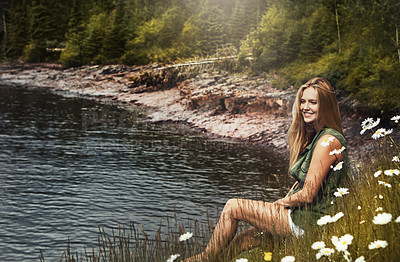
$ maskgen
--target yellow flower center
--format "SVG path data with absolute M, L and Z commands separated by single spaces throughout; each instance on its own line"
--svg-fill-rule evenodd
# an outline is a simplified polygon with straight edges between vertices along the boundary
M 267 261 L 271 261 L 272 259 L 272 252 L 264 252 L 264 260 Z

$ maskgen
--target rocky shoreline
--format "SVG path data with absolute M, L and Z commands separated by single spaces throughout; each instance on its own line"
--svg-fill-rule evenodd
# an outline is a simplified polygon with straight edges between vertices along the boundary
M 223 137 L 251 142 L 274 148 L 278 153 L 287 154 L 286 134 L 291 120 L 291 107 L 296 92 L 293 88 L 283 91 L 272 88 L 270 80 L 259 77 L 253 77 L 243 74 L 230 74 L 214 68 L 206 70 L 200 69 L 180 70 L 159 65 L 135 66 L 130 67 L 121 65 L 97 66 L 85 66 L 77 68 L 63 69 L 59 64 L 21 64 L 10 66 L 2 66 L 0 74 L 0 84 L 50 89 L 56 91 L 67 92 L 75 95 L 118 103 L 146 109 L 148 122 L 179 122 L 201 130 L 213 136 Z M 358 160 L 363 143 L 359 134 L 362 118 L 351 110 L 346 97 L 338 97 L 341 107 L 344 132 L 348 138 L 353 158 Z

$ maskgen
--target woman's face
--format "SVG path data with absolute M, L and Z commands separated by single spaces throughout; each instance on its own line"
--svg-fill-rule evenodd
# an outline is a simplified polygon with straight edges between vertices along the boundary
M 318 110 L 319 109 L 318 98 L 318 94 L 316 89 L 312 87 L 307 87 L 303 92 L 303 94 L 300 101 L 300 110 L 303 117 L 304 122 L 307 124 L 313 124 L 316 122 Z

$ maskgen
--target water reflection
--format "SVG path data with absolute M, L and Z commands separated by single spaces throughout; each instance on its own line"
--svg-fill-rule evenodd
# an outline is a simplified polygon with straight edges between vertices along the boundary
M 49 92 L 11 87 L 0 87 L 0 198 L 2 202 L 0 208 L 1 226 L 0 261 L 37 261 L 40 249 L 48 261 L 57 260 L 65 249 L 67 238 L 71 239 L 74 249 L 83 250 L 84 246 L 91 248 L 97 245 L 98 226 L 115 227 L 119 224 L 141 224 L 151 237 L 161 224 L 166 225 L 166 216 L 174 216 L 174 209 L 178 218 L 183 224 L 188 218 L 196 218 L 203 224 L 206 220 L 206 209 L 210 211 L 211 218 L 215 221 L 217 208 L 222 208 L 226 200 L 232 197 L 254 197 L 254 192 L 258 192 L 260 198 L 274 200 L 285 181 L 278 181 L 272 174 L 286 176 L 287 162 L 265 148 L 219 139 L 211 139 L 179 125 L 146 124 L 142 119 L 143 113 L 137 110 L 126 111 L 122 108 L 74 97 L 63 97 Z

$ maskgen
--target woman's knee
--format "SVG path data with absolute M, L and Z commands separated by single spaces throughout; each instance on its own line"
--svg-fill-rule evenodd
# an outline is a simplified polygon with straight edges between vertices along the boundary
M 223 212 L 230 213 L 235 212 L 238 208 L 239 204 L 238 203 L 239 200 L 237 199 L 231 198 L 233 199 L 229 199 L 226 203 L 224 207 Z

